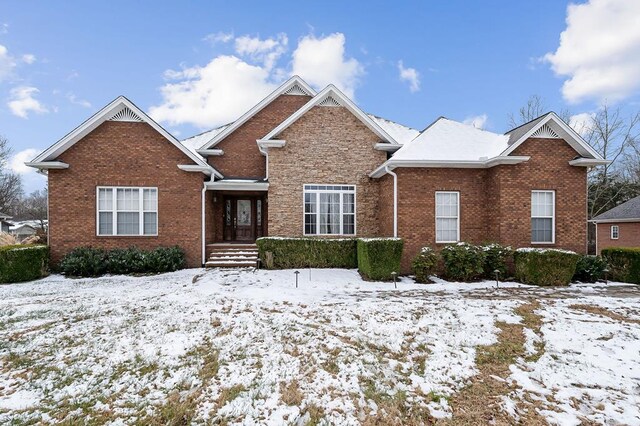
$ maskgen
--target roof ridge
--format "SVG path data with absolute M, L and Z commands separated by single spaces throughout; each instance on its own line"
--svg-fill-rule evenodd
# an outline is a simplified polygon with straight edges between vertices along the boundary
M 556 113 L 552 110 L 549 111 L 527 122 L 517 126 L 511 129 L 504 133 L 504 135 L 506 135 L 512 132 L 517 129 L 527 125 L 533 122 L 550 114 L 553 113 L 555 114 Z
M 226 124 L 215 127 L 208 130 L 203 131 L 197 134 L 193 135 L 181 140 L 181 142 L 183 142 L 189 139 L 191 139 L 205 134 L 206 133 L 221 129 L 221 128 L 226 127 L 234 123 L 236 121 L 231 121 L 233 122 L 226 123 Z

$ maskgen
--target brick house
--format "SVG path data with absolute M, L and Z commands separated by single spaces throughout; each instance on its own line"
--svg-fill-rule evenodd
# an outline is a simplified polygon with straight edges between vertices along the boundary
M 552 112 L 501 135 L 481 130 L 441 117 L 421 132 L 364 112 L 332 84 L 318 93 L 295 75 L 234 122 L 179 142 L 125 97 L 119 97 L 27 164 L 49 173 L 50 245 L 54 263 L 75 246 L 125 247 L 135 245 L 144 248 L 178 244 L 185 249 L 189 266 L 205 264 L 208 249 L 218 243 L 251 243 L 261 236 L 365 236 L 402 237 L 405 241 L 402 270 L 408 272 L 411 259 L 423 245 L 437 247 L 460 240 L 476 243 L 492 241 L 515 246 L 557 247 L 586 252 L 586 186 L 587 168 L 606 163 L 581 137 Z
M 595 217 L 590 221 L 596 224 L 596 251 L 599 255 L 602 249 L 612 247 L 640 247 L 640 195 L 627 201 Z

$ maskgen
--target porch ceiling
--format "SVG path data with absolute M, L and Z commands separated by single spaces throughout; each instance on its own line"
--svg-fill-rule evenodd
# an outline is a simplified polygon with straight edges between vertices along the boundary
M 223 179 L 218 181 L 208 182 L 205 184 L 207 190 L 215 190 L 238 191 L 268 191 L 269 183 L 261 180 L 241 179 Z

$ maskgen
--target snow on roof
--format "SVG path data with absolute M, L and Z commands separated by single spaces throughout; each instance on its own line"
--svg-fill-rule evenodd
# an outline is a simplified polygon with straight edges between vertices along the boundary
M 412 160 L 430 160 L 473 161 L 485 160 L 497 156 L 508 147 L 509 136 L 497 134 L 442 117 L 428 127 L 414 139 L 402 147 L 394 154 L 393 159 Z
M 196 150 L 199 149 L 206 144 L 218 134 L 224 130 L 233 123 L 229 123 L 213 129 L 190 137 L 183 140 L 181 142 L 185 147 L 195 154 L 201 157 Z
M 395 140 L 400 144 L 404 144 L 412 140 L 421 133 L 417 130 L 403 125 L 371 114 L 367 114 L 371 119 L 385 131 Z

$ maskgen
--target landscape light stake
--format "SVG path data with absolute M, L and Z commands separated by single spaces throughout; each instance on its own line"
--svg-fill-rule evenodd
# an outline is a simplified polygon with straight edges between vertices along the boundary
M 262 260 L 259 257 L 257 260 L 257 268 L 258 270 L 261 269 Z
M 496 288 L 499 288 L 499 274 L 500 272 L 497 268 L 495 271 L 494 269 L 494 273 L 496 278 Z
M 294 273 L 295 275 L 296 288 L 298 288 L 298 276 L 300 273 L 300 272 L 296 270 Z
M 398 274 L 395 272 L 391 272 L 391 274 L 393 278 L 394 284 L 394 288 L 398 289 L 397 288 L 397 284 L 396 279 Z
M 608 276 L 609 270 L 610 269 L 606 268 L 602 271 L 604 272 L 605 280 L 605 284 L 608 284 Z

